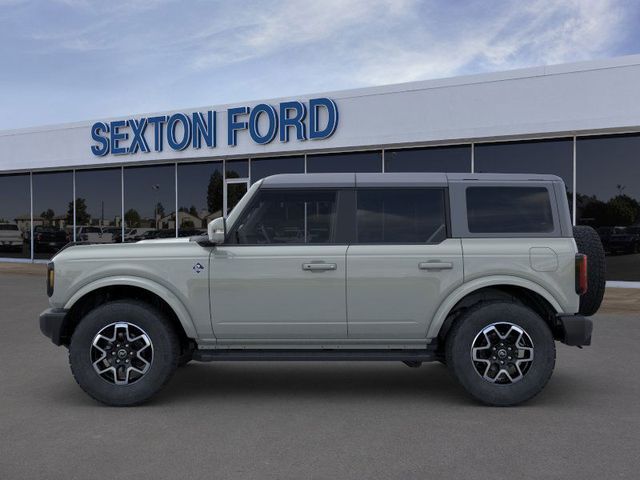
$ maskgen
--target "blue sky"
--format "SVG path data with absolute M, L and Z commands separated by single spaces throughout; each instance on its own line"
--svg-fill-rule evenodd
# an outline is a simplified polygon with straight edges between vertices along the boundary
M 640 52 L 640 2 L 611 0 L 446 1 L 378 0 L 282 0 L 178 1 L 166 0 L 124 1 L 54 0 L 46 1 L 0 0 L 0 129 L 8 129 L 283 96 L 426 79 L 617 56 Z

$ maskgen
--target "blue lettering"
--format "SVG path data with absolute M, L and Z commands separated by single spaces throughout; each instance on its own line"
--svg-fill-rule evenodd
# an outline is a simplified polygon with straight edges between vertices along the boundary
M 306 115 L 306 107 L 303 103 L 296 101 L 284 102 L 280 104 L 280 135 L 279 137 L 281 142 L 289 142 L 289 127 L 295 127 L 297 140 L 306 140 L 306 126 L 304 122 Z M 295 115 L 293 117 L 289 117 L 289 112 L 295 111 Z
M 141 118 L 140 120 L 130 119 L 127 123 L 131 129 L 133 134 L 133 138 L 129 148 L 129 153 L 134 154 L 140 150 L 146 153 L 150 151 L 148 144 L 144 135 L 147 125 L 147 118 Z
M 167 117 L 165 116 L 157 116 L 155 117 L 151 117 L 147 119 L 147 123 L 154 126 L 154 150 L 157 152 L 163 152 L 163 125 L 166 121 Z
M 163 152 L 165 137 L 171 149 L 180 151 L 190 147 L 199 149 L 204 146 L 214 149 L 217 145 L 217 113 L 214 109 L 201 112 L 179 113 L 149 117 L 134 118 L 109 122 L 95 122 L 91 128 L 91 153 L 96 156 L 147 153 L 151 151 L 151 143 L 147 135 L 147 127 L 152 127 L 154 139 L 153 148 L 155 152 Z M 337 104 L 331 99 L 322 97 L 311 99 L 307 102 L 293 101 L 282 102 L 275 106 L 263 103 L 251 107 L 244 106 L 227 109 L 227 144 L 235 147 L 238 143 L 238 132 L 247 129 L 252 142 L 259 145 L 270 144 L 278 134 L 281 143 L 289 142 L 295 128 L 295 138 L 299 141 L 324 139 L 333 135 L 337 128 L 339 120 Z M 125 141 L 130 139 L 131 143 L 125 148 Z
M 193 129 L 192 147 L 197 149 L 201 148 L 202 138 L 204 138 L 205 144 L 210 148 L 214 148 L 216 145 L 216 111 L 207 111 L 207 121 L 205 121 L 203 114 L 200 112 L 194 112 L 192 117 Z
M 99 133 L 102 132 L 109 133 L 109 126 L 102 122 L 97 122 L 92 125 L 91 132 L 92 139 L 100 145 L 92 145 L 91 148 L 92 153 L 96 156 L 103 156 L 109 153 L 109 146 L 110 146 L 108 137 L 104 137 Z
M 111 133 L 111 150 L 112 154 L 116 155 L 120 155 L 128 153 L 128 149 L 119 145 L 120 141 L 127 140 L 128 138 L 128 133 L 124 132 L 120 132 L 120 129 L 126 127 L 126 123 L 123 119 L 118 121 L 112 121 L 110 125 Z
M 189 118 L 185 114 L 177 113 L 170 117 L 167 122 L 167 140 L 170 147 L 174 150 L 183 150 L 188 146 L 191 141 L 191 126 Z M 183 137 L 181 141 L 177 141 L 176 136 L 176 128 L 179 121 L 183 126 Z
M 266 144 L 272 141 L 276 135 L 277 127 L 277 114 L 275 110 L 271 105 L 264 104 L 260 104 L 252 109 L 249 119 L 249 130 L 251 138 L 258 144 Z M 258 123 L 262 114 L 267 115 L 268 127 L 266 135 L 260 135 Z
M 245 115 L 249 113 L 249 107 L 237 107 L 228 109 L 227 113 L 228 127 L 227 134 L 228 132 L 228 146 L 237 146 L 237 130 L 244 130 L 248 128 L 248 123 L 245 121 L 236 121 L 236 115 Z
M 328 138 L 335 132 L 338 124 L 338 110 L 334 101 L 327 98 L 317 98 L 309 100 L 310 116 L 310 127 L 309 138 L 313 140 Z M 328 118 L 327 123 L 324 129 L 319 130 L 318 119 L 320 107 L 326 109 Z

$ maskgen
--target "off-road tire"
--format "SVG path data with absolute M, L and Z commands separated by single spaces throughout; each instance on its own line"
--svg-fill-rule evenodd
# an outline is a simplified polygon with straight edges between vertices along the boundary
M 445 352 L 447 365 L 454 376 L 470 395 L 482 403 L 492 406 L 513 406 L 529 400 L 535 396 L 544 388 L 551 376 L 555 365 L 556 351 L 552 332 L 544 320 L 534 311 L 519 303 L 500 300 L 479 303 L 470 308 L 457 319 L 446 337 Z M 491 383 L 479 374 L 472 360 L 472 344 L 482 330 L 499 322 L 511 323 L 526 331 L 533 343 L 533 360 L 525 374 L 515 383 L 503 384 Z
M 69 361 L 72 373 L 79 386 L 89 395 L 96 400 L 110 406 L 131 406 L 141 404 L 148 400 L 162 388 L 170 379 L 177 367 L 180 354 L 180 344 L 174 328 L 162 312 L 143 302 L 132 300 L 118 300 L 100 306 L 89 312 L 79 323 L 72 336 L 69 349 Z M 153 346 L 153 359 L 147 371 L 138 381 L 125 385 L 117 385 L 102 378 L 93 367 L 90 354 L 93 340 L 102 329 L 116 322 L 126 322 L 143 330 L 148 336 Z
M 606 268 L 605 253 L 599 236 L 593 228 L 588 226 L 573 226 L 573 232 L 574 238 L 579 252 L 587 255 L 587 292 L 580 296 L 579 313 L 585 316 L 589 316 L 595 314 L 601 305 L 604 295 L 606 279 Z

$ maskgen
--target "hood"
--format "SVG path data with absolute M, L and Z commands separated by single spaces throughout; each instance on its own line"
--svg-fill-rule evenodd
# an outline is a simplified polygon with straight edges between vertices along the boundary
M 191 242 L 187 236 L 180 238 L 172 238 L 145 240 L 129 243 L 108 243 L 72 244 L 59 251 L 52 259 L 53 262 L 59 261 L 76 260 L 85 260 L 90 259 L 94 260 L 127 259 L 146 258 L 153 257 L 157 258 L 173 254 L 176 248 L 180 251 L 190 248 L 200 248 L 196 242 Z

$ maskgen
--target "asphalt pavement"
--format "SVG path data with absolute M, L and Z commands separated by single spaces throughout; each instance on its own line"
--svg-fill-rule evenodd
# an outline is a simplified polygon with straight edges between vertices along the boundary
M 6 479 L 242 479 L 423 479 L 436 478 L 469 479 L 635 479 L 640 477 L 640 373 L 640 318 L 637 314 L 595 316 L 594 345 L 581 350 L 559 344 L 556 371 L 543 393 L 522 407 L 488 408 L 470 400 L 441 364 L 426 364 L 415 370 L 398 363 L 231 363 L 191 364 L 179 370 L 166 388 L 150 404 L 132 408 L 109 408 L 96 403 L 77 387 L 68 368 L 66 349 L 56 347 L 40 334 L 36 317 L 47 305 L 42 276 L 1 274 L 0 281 L 0 479 Z

